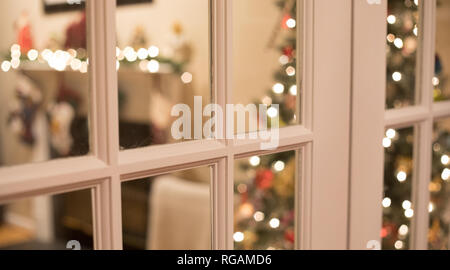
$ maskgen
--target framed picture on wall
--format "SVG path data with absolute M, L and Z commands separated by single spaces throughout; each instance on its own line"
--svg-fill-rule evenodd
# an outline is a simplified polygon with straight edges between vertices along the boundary
M 77 10 L 82 9 L 85 5 L 85 0 L 41 0 L 43 1 L 44 9 L 46 13 L 55 13 L 60 12 Z M 135 4 L 146 3 L 150 3 L 154 1 L 152 0 L 117 0 L 117 4 L 118 6 L 123 5 Z

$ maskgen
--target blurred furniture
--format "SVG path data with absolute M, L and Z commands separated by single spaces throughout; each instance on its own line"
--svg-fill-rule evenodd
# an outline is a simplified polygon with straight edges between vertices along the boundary
M 149 210 L 150 222 L 147 237 L 147 249 L 152 250 L 209 250 L 212 246 L 211 242 L 210 201 L 210 189 L 209 185 L 202 183 L 196 183 L 170 176 L 163 176 L 155 179 L 150 197 L 150 212 Z

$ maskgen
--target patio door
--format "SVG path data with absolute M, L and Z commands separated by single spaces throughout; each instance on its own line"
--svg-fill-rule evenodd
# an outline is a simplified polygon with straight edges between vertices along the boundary
M 447 1 L 401 1 L 389 0 L 380 2 L 380 6 L 367 7 L 363 2 L 355 1 L 354 40 L 355 55 L 353 109 L 359 110 L 357 119 L 361 124 L 353 126 L 352 161 L 352 176 L 350 236 L 350 247 L 355 249 L 364 248 L 368 240 L 377 240 L 383 249 L 448 249 L 449 238 L 448 229 L 448 217 L 449 141 L 449 127 L 450 107 L 447 81 L 448 73 L 448 33 L 444 30 L 448 25 L 448 14 L 449 7 Z M 380 161 L 373 167 L 373 156 L 380 157 L 384 147 L 384 172 Z M 377 108 L 385 107 L 385 111 L 369 109 L 365 106 L 374 101 L 378 102 Z M 382 132 L 384 139 L 379 143 L 375 143 L 375 139 Z M 378 89 L 386 89 L 386 93 L 381 93 Z M 370 53 L 366 48 L 371 44 Z M 366 174 L 370 170 L 370 177 Z
M 74 49 L 76 42 L 60 50 L 11 47 L 11 56 L 3 67 L 6 75 L 20 70 L 29 75 L 41 67 L 46 73 L 39 78 L 54 78 L 69 73 L 84 74 L 87 101 L 72 108 L 82 111 L 86 121 L 79 124 L 88 129 L 84 153 L 70 155 L 63 143 L 51 137 L 53 151 L 61 154 L 18 164 L 4 163 L 0 169 L 0 203 L 9 204 L 28 198 L 39 198 L 85 190 L 92 193 L 76 209 L 92 214 L 92 234 L 95 249 L 120 249 L 132 245 L 148 248 L 275 249 L 348 249 L 349 226 L 350 150 L 352 49 L 360 50 L 352 44 L 352 1 L 314 0 L 284 0 L 278 7 L 270 0 L 155 0 L 145 9 L 117 6 L 116 0 L 86 0 L 86 51 Z M 257 136 L 259 125 L 245 127 L 244 134 L 233 132 L 243 118 L 231 113 L 228 104 L 256 104 L 265 104 L 270 119 L 280 118 L 275 147 L 261 148 L 268 138 Z M 144 32 L 172 28 L 177 38 L 184 32 L 199 44 L 191 56 L 181 39 L 174 39 L 176 50 L 171 51 L 143 42 L 140 49 L 140 29 L 136 30 L 136 41 L 133 45 L 120 42 L 120 37 L 135 30 L 129 26 L 140 17 L 150 20 L 153 27 L 144 28 Z M 186 104 L 192 113 L 192 133 L 186 131 L 183 138 L 170 137 L 173 114 L 181 116 L 181 110 L 173 109 L 176 102 Z M 223 114 L 216 112 L 216 121 L 224 123 L 222 130 L 216 126 L 215 137 L 202 136 L 204 125 L 198 130 L 196 119 L 205 124 L 212 114 L 201 115 L 207 104 L 216 104 L 223 109 Z M 142 215 L 134 213 L 139 207 L 137 191 L 152 194 L 144 199 L 148 221 L 142 221 Z M 168 25 L 162 20 L 153 20 L 159 13 L 179 19 L 181 24 Z M 191 246 L 170 245 L 170 241 L 190 238 Z M 193 65 L 182 65 L 190 57 L 204 57 Z M 151 122 L 144 129 L 129 119 Z M 199 23 L 183 24 L 184 17 L 190 19 L 201 18 Z M 17 65 L 19 51 L 28 57 Z M 204 90 L 196 93 L 197 81 L 202 81 Z M 37 209 L 47 209 L 48 200 L 43 200 Z M 54 114 L 53 132 L 57 130 L 58 114 Z M 66 103 L 72 104 L 67 90 L 61 99 L 67 98 Z M 201 178 L 202 184 L 182 180 Z M 66 224 L 83 225 L 71 219 L 66 219 Z M 136 237 L 135 231 L 143 231 L 144 238 Z M 174 98 L 170 104 L 165 97 L 169 94 Z M 431 118 L 427 118 L 426 127 L 431 128 Z M 145 136 L 149 126 L 153 129 L 151 135 Z M 66 112 L 65 107 L 58 103 L 61 111 Z M 371 4 L 353 1 L 357 5 Z M 156 235 L 166 235 L 160 240 Z

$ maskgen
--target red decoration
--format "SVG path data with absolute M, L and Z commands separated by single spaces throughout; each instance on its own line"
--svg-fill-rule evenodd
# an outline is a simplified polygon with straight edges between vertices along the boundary
M 289 59 L 292 59 L 294 56 L 294 48 L 292 46 L 288 46 L 283 49 L 283 54 L 289 57 Z
M 393 223 L 387 222 L 383 224 L 383 225 L 381 233 L 382 238 L 392 238 L 397 239 L 398 237 L 398 229 L 396 225 Z
M 281 25 L 283 29 L 288 29 L 287 22 L 290 18 L 291 20 L 291 16 L 289 14 L 285 14 L 287 15 L 284 15 L 282 21 L 282 25 Z
M 16 23 L 17 37 L 17 44 L 21 46 L 21 51 L 24 55 L 26 53 L 33 48 L 33 41 L 31 31 L 31 27 L 29 21 L 27 12 L 23 12 Z
M 289 243 L 294 243 L 295 241 L 295 234 L 293 230 L 287 230 L 285 233 L 284 237 L 286 241 L 291 242 Z
M 273 172 L 271 170 L 263 169 L 257 172 L 255 180 L 255 185 L 260 189 L 265 190 L 271 188 L 274 176 Z
M 67 29 L 66 32 L 66 37 L 65 48 L 68 49 L 70 48 L 75 49 L 83 48 L 85 49 L 87 48 L 86 27 L 86 15 L 84 12 L 80 20 L 71 24 Z

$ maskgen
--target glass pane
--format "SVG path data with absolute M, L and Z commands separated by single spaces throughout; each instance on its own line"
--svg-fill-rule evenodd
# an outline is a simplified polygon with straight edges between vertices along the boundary
M 406 0 L 388 0 L 388 11 L 387 24 L 388 28 L 387 43 L 387 103 L 386 105 L 388 109 L 410 106 L 416 104 L 416 92 L 415 88 L 416 80 L 417 49 L 418 45 L 418 27 L 419 15 L 417 3 L 420 1 Z
M 196 169 L 123 183 L 122 189 L 123 244 L 125 250 L 208 250 L 212 248 L 211 196 L 210 190 L 211 176 L 211 168 L 205 167 Z
M 1 64 L 0 79 L 0 166 L 7 166 L 44 161 L 57 158 L 86 155 L 89 151 L 88 117 L 89 99 L 87 38 L 86 31 L 86 19 L 83 7 L 79 6 L 81 10 L 51 16 L 45 13 L 42 1 L 30 0 L 2 0 L 0 4 L 0 24 L 2 25 L 0 45 L 1 54 L 0 59 Z
M 408 249 L 409 247 L 411 220 L 414 214 L 412 202 L 412 184 L 414 128 L 408 128 L 399 130 L 390 129 L 386 131 L 386 136 L 383 141 L 383 145 L 385 149 L 384 195 L 382 203 L 383 207 L 383 224 L 381 233 L 382 239 L 382 249 Z
M 273 115 L 280 118 L 280 127 L 299 123 L 301 89 L 298 89 L 297 75 L 302 71 L 297 69 L 298 63 L 297 55 L 301 55 L 300 49 L 297 45 L 297 32 L 301 27 L 301 19 L 297 17 L 297 1 L 284 0 L 280 1 L 272 0 L 243 0 L 233 2 L 233 90 L 234 104 L 241 104 L 245 105 L 252 104 L 264 104 L 270 107 L 278 104 L 280 108 L 272 107 Z M 256 116 L 249 116 L 245 118 L 249 121 L 257 121 Z M 245 131 L 256 131 L 254 127 L 248 126 Z M 239 130 L 235 133 L 244 133 Z M 269 110 L 268 116 L 272 117 Z
M 432 179 L 429 187 L 431 196 L 429 208 L 430 216 L 430 228 L 428 236 L 430 249 L 449 249 L 450 245 L 449 246 L 450 213 L 450 137 L 450 118 L 436 122 L 434 130 L 433 159 L 432 170 Z
M 435 77 L 433 80 L 433 84 L 435 88 L 434 96 L 436 101 L 449 100 L 450 98 L 450 86 L 448 81 L 450 74 L 450 35 L 448 30 L 450 26 L 450 1 L 438 1 L 436 17 L 437 22 L 436 27 L 436 54 L 435 73 Z
M 137 5 L 118 6 L 116 20 L 118 41 L 117 48 L 117 55 L 120 125 L 120 145 L 122 150 L 161 144 L 181 142 L 171 134 L 172 125 L 178 117 L 171 117 L 172 108 L 177 104 L 186 104 L 194 114 L 194 95 L 202 98 L 201 105 L 211 104 L 210 69 L 209 7 L 208 0 L 165 0 L 163 1 L 150 1 Z M 189 140 L 189 136 L 185 136 L 184 140 Z
M 276 249 L 287 250 L 294 249 L 295 235 L 295 188 L 297 164 L 297 160 L 295 151 L 263 156 L 254 156 L 248 159 L 236 160 L 235 165 L 235 200 L 234 221 L 235 230 L 234 235 L 235 249 L 244 250 L 257 250 Z
M 93 250 L 93 227 L 91 197 L 91 190 L 84 190 L 60 195 L 35 197 L 14 202 L 0 206 L 0 250 L 54 250 L 77 249 L 78 247 L 84 250 Z

